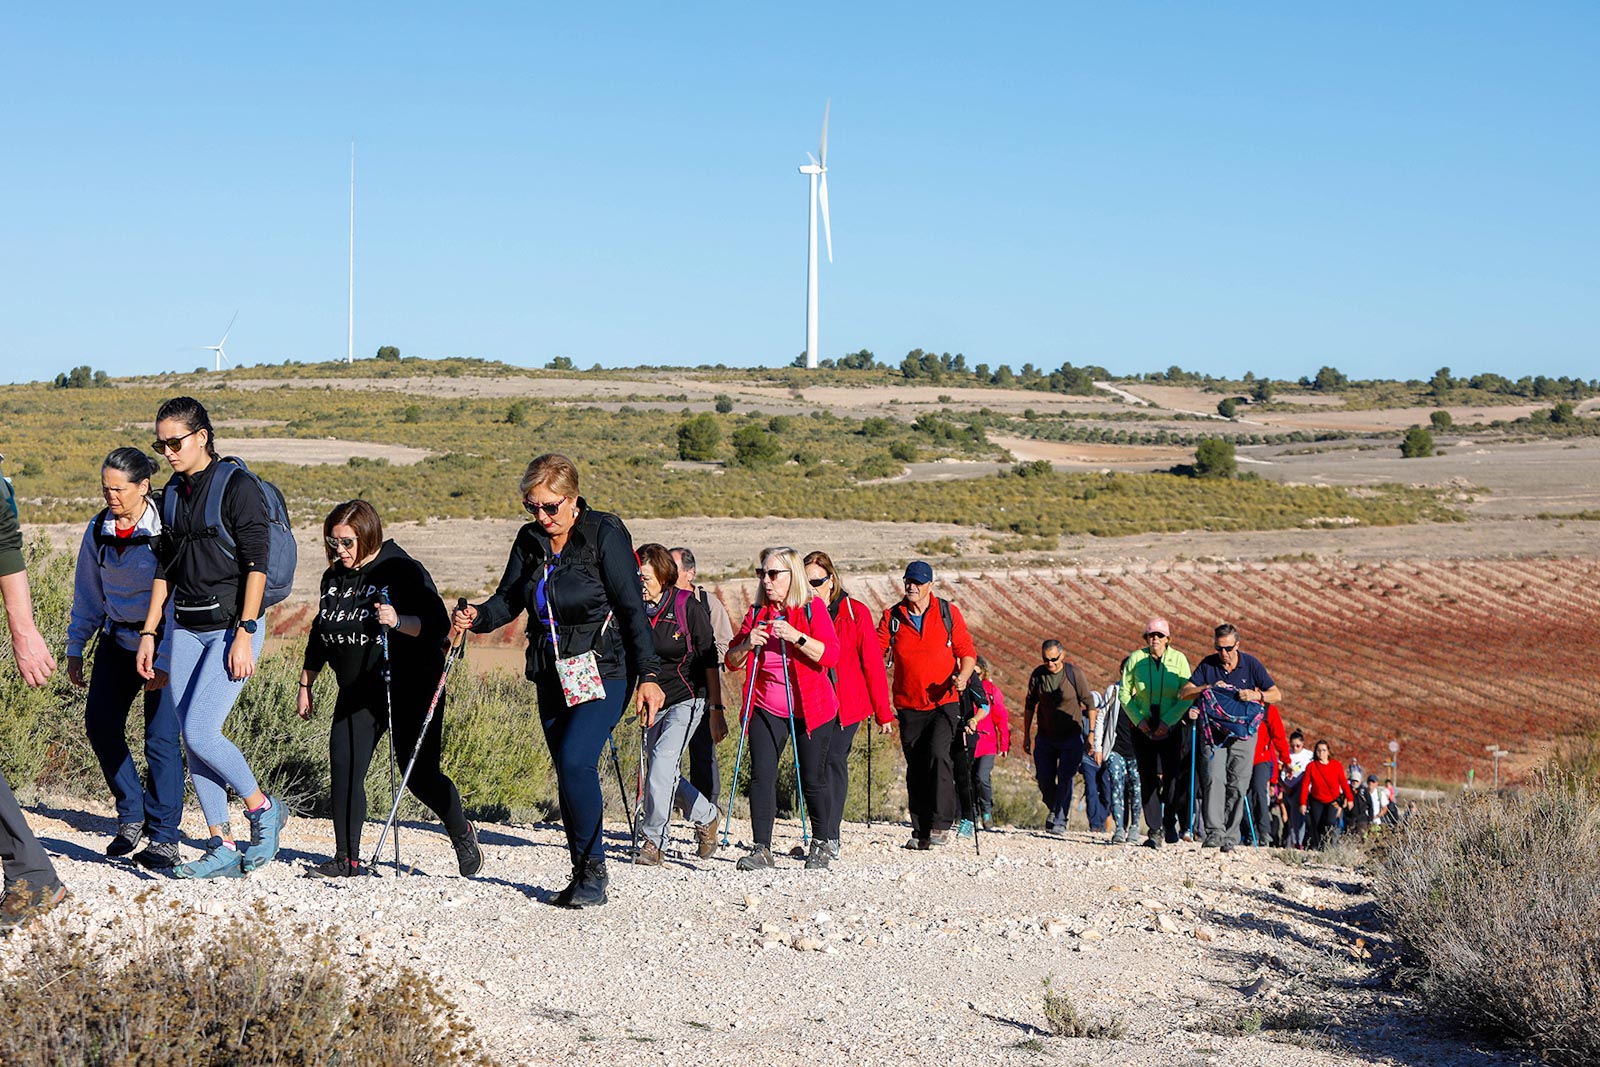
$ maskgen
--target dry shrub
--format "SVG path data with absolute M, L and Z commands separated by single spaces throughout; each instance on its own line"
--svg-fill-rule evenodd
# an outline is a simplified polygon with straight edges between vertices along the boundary
M 40 923 L 24 936 L 0 983 L 0 1063 L 17 1067 L 71 1064 L 164 1065 L 281 1064 L 292 1065 L 489 1064 L 469 1026 L 429 978 L 403 967 L 381 973 L 371 964 L 346 967 L 334 933 L 298 926 L 280 934 L 262 903 L 254 914 L 201 928 L 173 902 L 164 910 L 143 896 L 107 930 L 85 934 L 71 917 Z
M 1051 977 L 1043 978 L 1043 1012 L 1047 1027 L 1057 1037 L 1120 1040 L 1126 1035 L 1127 1025 L 1125 1016 L 1119 1015 L 1103 1018 L 1081 1013 L 1068 995 L 1053 989 Z
M 1505 794 L 1469 794 L 1457 804 L 1423 812 L 1393 833 L 1386 860 L 1377 870 L 1375 892 L 1399 939 L 1410 950 L 1418 991 L 1435 1009 L 1498 1035 L 1536 1047 L 1549 1062 L 1574 1065 L 1600 1062 L 1600 812 L 1593 787 L 1571 778 L 1550 780 L 1541 787 Z

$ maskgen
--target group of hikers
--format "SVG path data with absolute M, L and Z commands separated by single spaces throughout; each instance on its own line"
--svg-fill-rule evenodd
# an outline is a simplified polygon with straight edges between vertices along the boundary
M 589 507 L 570 458 L 546 453 L 530 462 L 517 487 L 527 513 L 496 589 L 484 602 L 447 608 L 426 568 L 383 534 L 381 515 L 364 499 L 337 504 L 322 521 L 326 560 L 300 675 L 296 711 L 308 721 L 318 713 L 315 682 L 325 668 L 336 681 L 329 736 L 334 854 L 305 873 L 337 879 L 370 873 L 361 853 L 367 771 L 385 737 L 403 784 L 443 822 L 463 876 L 476 875 L 485 859 L 457 788 L 440 766 L 446 678 L 467 633 L 489 633 L 527 615 L 526 674 L 556 772 L 559 813 L 571 859 L 571 878 L 552 903 L 577 908 L 606 903 L 608 889 L 600 766 L 608 745 L 620 776 L 614 734 L 628 706 L 636 706 L 642 743 L 630 863 L 657 867 L 666 860 L 674 812 L 688 821 L 698 857 L 713 856 L 746 759 L 753 842 L 738 870 L 773 868 L 779 770 L 790 750 L 812 870 L 837 861 L 853 739 L 864 722 L 901 740 L 913 851 L 972 836 L 993 821 L 992 763 L 1011 748 L 1010 716 L 956 604 L 934 595 L 932 566 L 915 560 L 903 572 L 904 596 L 878 616 L 849 593 L 828 554 L 778 546 L 760 552 L 754 603 L 735 626 L 721 600 L 698 584 L 692 549 L 634 542 L 618 516 Z M 69 681 L 86 689 L 86 732 L 116 804 L 117 830 L 105 852 L 184 879 L 240 878 L 276 859 L 288 807 L 265 792 L 224 726 L 263 649 L 265 610 L 289 595 L 297 554 L 282 493 L 234 458 L 220 455 L 211 419 L 199 400 L 179 396 L 160 405 L 153 448 L 173 471 L 158 493 L 156 463 L 141 448 L 115 448 L 101 466 L 104 507 L 83 532 L 65 657 Z M 1317 846 L 1354 795 L 1322 742 L 1303 760 L 1300 738 L 1284 740 L 1275 683 L 1228 624 L 1217 627 L 1214 651 L 1191 671 L 1163 619 L 1153 618 L 1117 681 L 1097 692 L 1051 640 L 1029 682 L 1022 730 L 1054 833 L 1065 830 L 1075 772 L 1085 777 L 1090 829 L 1113 825 L 1112 841 L 1132 841 L 1141 807 L 1151 848 L 1203 829 L 1203 846 L 1259 841 L 1274 781 L 1287 800 L 1286 836 Z M 0 775 L 0 852 L 6 878 L 0 928 L 23 922 L 58 903 L 67 892 Z M 15 501 L 8 486 L 0 517 L 0 578 L 18 666 L 28 685 L 43 685 L 56 666 L 33 620 Z M 179 852 L 185 764 L 209 831 L 202 854 L 184 861 Z M 124 737 L 135 699 L 143 708 L 145 771 L 142 779 Z M 734 782 L 722 800 L 717 745 L 737 733 Z M 233 836 L 228 791 L 242 799 L 249 840 Z M 734 705 L 722 689 L 723 671 L 745 675 Z

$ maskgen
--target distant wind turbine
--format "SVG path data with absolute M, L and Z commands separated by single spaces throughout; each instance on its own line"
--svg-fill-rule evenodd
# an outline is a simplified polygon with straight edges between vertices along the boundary
M 799 172 L 809 177 L 808 207 L 809 211 L 806 342 L 805 366 L 813 370 L 818 366 L 818 287 L 817 222 L 819 201 L 829 263 L 832 263 L 831 233 L 827 179 L 827 135 L 828 121 L 831 99 L 825 105 L 825 109 L 818 154 L 814 156 L 807 152 L 810 164 L 799 167 Z
M 347 364 L 353 364 L 353 317 L 354 295 L 354 219 L 355 197 L 355 142 L 352 140 L 350 148 L 349 233 L 349 287 L 347 353 Z
M 224 350 L 224 346 L 238 315 L 237 309 L 221 340 L 216 345 L 204 346 L 197 346 L 203 350 L 214 351 L 216 358 L 215 369 L 220 372 L 223 362 L 228 361 Z

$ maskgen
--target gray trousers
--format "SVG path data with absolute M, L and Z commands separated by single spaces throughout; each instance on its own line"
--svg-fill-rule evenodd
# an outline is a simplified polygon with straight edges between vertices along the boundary
M 0 859 L 3 863 L 5 884 L 8 889 L 14 884 L 25 881 L 28 888 L 36 893 L 46 889 L 53 890 L 61 883 L 47 854 L 32 832 L 3 774 L 0 774 Z
M 714 820 L 718 813 L 716 807 L 681 774 L 682 760 L 691 737 L 705 715 L 706 705 L 704 698 L 695 698 L 664 708 L 646 734 L 646 746 L 649 754 L 641 837 L 664 849 L 668 819 L 673 803 L 694 823 L 703 824 Z
M 1252 776 L 1256 746 L 1256 732 L 1245 738 L 1235 739 L 1223 745 L 1205 747 L 1201 755 L 1208 773 L 1203 776 L 1205 839 L 1215 844 L 1229 843 L 1237 845 L 1241 842 L 1245 800 Z

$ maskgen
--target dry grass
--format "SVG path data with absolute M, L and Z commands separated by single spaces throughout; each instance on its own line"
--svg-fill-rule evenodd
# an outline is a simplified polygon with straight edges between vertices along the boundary
M 276 1064 L 296 1065 L 489 1064 L 469 1025 L 429 978 L 405 968 L 345 967 L 333 933 L 299 926 L 281 933 L 260 903 L 255 914 L 206 927 L 143 896 L 106 931 L 84 932 L 59 919 L 39 924 L 11 957 L 0 985 L 0 1062 L 18 1067 L 69 1064 L 167 1065 Z
M 1119 1014 L 1107 1017 L 1091 1016 L 1080 1012 L 1069 996 L 1054 989 L 1051 977 L 1043 978 L 1043 1012 L 1048 1030 L 1057 1037 L 1120 1040 L 1127 1034 L 1127 1022 L 1125 1016 Z
M 1600 796 L 1579 777 L 1549 777 L 1540 787 L 1503 794 L 1468 794 L 1457 804 L 1423 812 L 1391 835 L 1385 862 L 1378 868 L 1375 891 L 1398 939 L 1409 951 L 1418 993 L 1438 1012 L 1535 1049 L 1550 1063 L 1574 1065 L 1600 1062 Z

